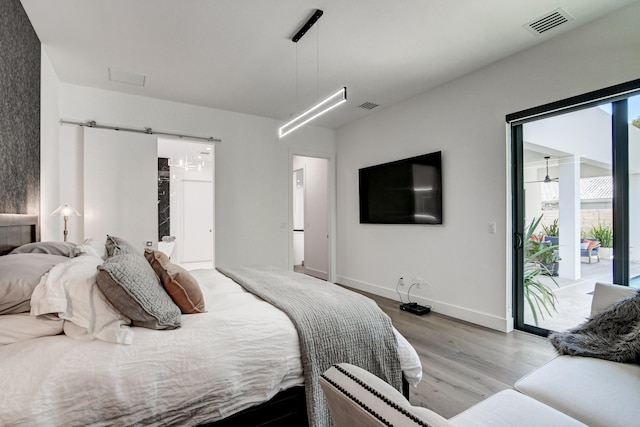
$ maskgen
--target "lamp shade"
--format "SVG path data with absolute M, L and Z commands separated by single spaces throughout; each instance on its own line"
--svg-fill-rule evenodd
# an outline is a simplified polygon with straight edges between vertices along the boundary
M 51 216 L 61 216 L 65 217 L 74 216 L 81 216 L 79 212 L 74 208 L 71 206 L 67 204 L 63 204 L 51 213 Z

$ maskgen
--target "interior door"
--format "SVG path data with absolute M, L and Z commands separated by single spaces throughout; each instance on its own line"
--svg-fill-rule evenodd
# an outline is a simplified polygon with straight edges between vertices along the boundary
M 85 238 L 91 237 L 102 240 L 108 234 L 120 237 L 143 250 L 146 242 L 155 242 L 157 238 L 157 149 L 156 138 L 152 135 L 113 131 L 106 129 L 84 128 L 84 222 Z
M 182 247 L 182 262 L 213 262 L 213 246 L 213 183 L 208 181 L 183 180 L 183 226 L 184 244 Z
M 302 223 L 304 231 L 303 243 L 304 265 L 304 273 L 328 281 L 329 274 L 330 234 L 329 207 L 329 160 L 324 158 L 293 156 L 293 170 L 301 170 L 303 177 L 303 191 L 299 191 L 303 198 L 303 208 L 299 210 L 303 217 Z M 293 187 L 294 196 L 297 190 L 294 178 Z M 294 226 L 300 226 L 299 221 L 294 220 Z M 294 212 L 295 206 L 291 206 Z

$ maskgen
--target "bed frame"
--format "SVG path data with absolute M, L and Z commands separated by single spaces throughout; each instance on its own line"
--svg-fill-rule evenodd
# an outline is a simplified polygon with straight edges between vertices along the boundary
M 304 386 L 297 386 L 280 392 L 269 401 L 245 410 L 224 419 L 215 422 L 202 424 L 202 427 L 214 427 L 251 426 L 272 427 L 284 425 L 308 426 L 305 392 Z M 20 245 L 40 240 L 39 219 L 38 215 L 14 214 L 0 214 L 0 255 L 4 255 Z M 409 386 L 403 376 L 403 393 L 408 399 L 409 393 Z
M 308 425 L 304 386 L 297 386 L 280 392 L 269 401 L 245 410 L 219 421 L 203 424 L 203 427 L 228 427 L 241 425 L 246 426 L 264 426 L 289 425 L 304 426 Z M 40 241 L 39 219 L 38 215 L 16 214 L 0 214 L 0 255 L 5 255 L 17 247 L 27 243 Z

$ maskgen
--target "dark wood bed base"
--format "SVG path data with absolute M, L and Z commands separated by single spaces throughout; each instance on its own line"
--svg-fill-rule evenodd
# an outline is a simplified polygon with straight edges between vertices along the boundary
M 32 242 L 39 241 L 40 235 L 38 224 L 39 219 L 37 215 L 15 214 L 0 214 L 0 255 L 4 255 L 13 249 L 23 244 Z
M 240 426 L 253 427 L 302 426 L 308 426 L 305 393 L 303 386 L 297 386 L 280 392 L 269 401 L 245 410 L 223 419 L 216 422 L 203 424 L 201 427 L 236 427 Z
M 254 407 L 245 410 L 222 420 L 216 422 L 203 424 L 201 427 L 233 427 L 237 426 L 258 427 L 295 426 L 308 426 L 308 421 L 306 407 L 305 391 L 303 386 L 298 386 L 283 391 L 276 395 L 269 401 Z M 409 400 L 409 384 L 403 376 L 402 381 L 402 393 Z
M 245 410 L 219 421 L 202 424 L 202 427 L 233 427 L 237 426 L 250 427 L 307 426 L 308 422 L 304 386 L 297 386 L 280 392 L 269 401 Z M 39 219 L 38 215 L 14 214 L 0 214 L 0 255 L 4 255 L 20 245 L 40 240 Z M 409 399 L 409 385 L 403 376 L 402 394 Z

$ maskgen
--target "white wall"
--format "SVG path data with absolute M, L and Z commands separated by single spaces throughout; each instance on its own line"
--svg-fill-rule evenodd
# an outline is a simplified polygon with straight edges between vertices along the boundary
M 434 310 L 506 332 L 512 328 L 510 260 L 511 243 L 508 133 L 504 127 L 507 114 L 639 78 L 640 60 L 640 3 L 634 5 L 406 101 L 386 108 L 338 130 L 337 137 L 337 222 L 337 266 L 339 282 L 396 299 L 395 287 L 399 277 L 425 279 L 431 284 L 411 291 L 419 302 L 433 304 Z M 443 226 L 360 225 L 358 221 L 358 168 L 439 150 L 443 150 L 444 222 Z M 492 221 L 498 224 L 497 234 L 490 234 L 487 227 Z
M 59 87 L 59 112 L 48 112 L 48 120 L 57 122 L 60 118 L 83 121 L 94 120 L 98 123 L 141 128 L 148 127 L 159 130 L 198 135 L 219 137 L 224 141 L 216 146 L 215 189 L 216 264 L 221 265 L 270 264 L 284 268 L 289 265 L 289 198 L 291 173 L 290 150 L 311 148 L 331 158 L 335 157 L 335 131 L 308 126 L 288 136 L 281 142 L 277 137 L 277 128 L 281 123 L 275 120 L 231 112 L 83 87 L 61 83 Z M 66 159 L 64 169 L 53 154 L 42 157 L 43 167 L 47 170 L 61 169 L 60 188 L 64 188 L 75 197 L 82 193 L 82 181 L 74 171 L 83 170 L 78 160 Z M 60 130 L 61 150 L 78 151 L 81 144 L 81 134 L 76 127 L 62 126 Z M 42 177 L 43 183 L 52 176 L 50 172 Z M 48 225 L 46 233 L 53 232 Z
M 58 121 L 59 87 L 58 79 L 45 51 L 42 48 L 41 57 L 41 170 L 41 201 L 40 205 L 41 237 L 42 241 L 61 241 L 63 237 L 63 219 L 59 217 L 51 217 L 50 214 L 59 206 L 65 202 L 60 199 L 60 180 L 58 172 L 59 168 L 59 125 Z

